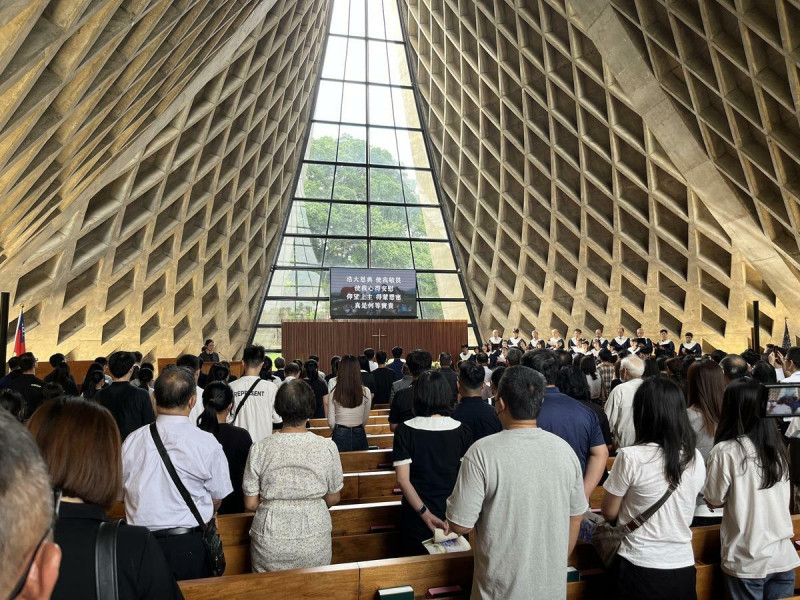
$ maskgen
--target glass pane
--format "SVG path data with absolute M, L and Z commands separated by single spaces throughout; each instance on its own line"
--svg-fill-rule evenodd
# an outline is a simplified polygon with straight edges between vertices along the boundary
M 415 263 L 415 269 L 455 270 L 455 265 L 450 244 L 442 242 L 413 242 L 413 246 Z
M 324 267 L 338 266 L 367 267 L 367 244 L 366 240 L 354 240 L 328 239 L 325 256 Z
M 319 120 L 336 121 L 340 121 L 341 103 L 343 84 L 340 82 L 324 80 L 320 81 L 318 97 L 327 99 L 323 102 L 316 102 L 315 109 L 314 119 Z
M 305 198 L 330 199 L 331 197 L 334 174 L 335 169 L 334 165 L 324 165 L 307 163 L 303 165 L 300 178 L 297 186 L 296 197 Z
M 368 79 L 370 82 L 390 84 L 390 74 L 387 55 L 387 46 L 385 42 L 373 41 L 369 41 L 368 48 L 369 63 L 368 68 Z
M 390 87 L 371 85 L 369 88 L 369 123 L 377 125 L 392 126 L 394 125 L 392 110 L 392 96 Z
M 366 37 L 365 25 L 366 21 L 365 8 L 364 4 L 365 0 L 351 0 L 350 5 L 350 19 L 349 36 Z
M 324 235 L 328 226 L 328 216 L 330 205 L 329 203 L 315 202 L 306 202 L 297 200 L 292 203 L 292 207 L 288 221 L 286 232 L 292 234 L 299 234 L 303 235 L 320 234 Z
M 306 297 L 329 296 L 329 271 L 298 270 L 275 270 L 268 291 L 268 296 L 289 296 Z
M 447 233 L 441 211 L 438 207 L 424 208 L 410 207 L 407 209 L 409 226 L 413 237 L 420 238 L 447 239 Z
M 434 298 L 443 297 L 462 298 L 463 295 L 458 274 L 436 273 L 417 273 L 418 291 L 419 298 Z
M 370 235 L 374 237 L 409 237 L 405 209 L 401 206 L 379 206 L 372 206 L 370 210 Z
M 400 162 L 401 166 L 428 168 L 429 166 L 424 140 L 421 132 L 417 131 L 410 131 L 397 129 L 397 140 Z
M 386 48 L 388 60 L 390 76 L 390 80 L 393 85 L 406 85 L 410 86 L 412 84 L 409 72 L 404 45 L 396 43 L 387 43 Z
M 369 127 L 370 151 L 370 163 L 394 166 L 399 164 L 397 150 L 395 135 L 395 130 Z
M 313 160 L 336 161 L 337 143 L 337 139 L 339 135 L 339 126 L 334 124 L 318 123 L 314 123 L 312 126 L 306 152 L 305 158 Z
M 469 314 L 466 305 L 463 301 L 455 302 L 445 302 L 441 301 L 429 302 L 424 301 L 420 303 L 422 310 L 422 318 L 427 319 L 457 319 L 469 321 Z
M 328 234 L 331 235 L 367 236 L 367 205 L 333 204 L 331 208 L 331 215 Z
M 330 29 L 329 30 L 330 34 L 337 34 L 348 35 L 349 6 L 349 0 L 335 0 L 333 4 Z
M 335 36 L 329 36 L 322 73 L 322 78 L 339 79 L 343 79 L 345 72 L 344 58 L 346 54 L 348 42 L 347 38 Z
M 277 266 L 308 266 L 312 267 L 321 266 L 322 251 L 324 246 L 324 240 L 314 238 L 302 237 L 287 237 L 284 238 L 277 262 Z
M 431 171 L 422 171 L 405 169 L 402 173 L 404 191 L 407 204 L 438 204 L 438 201 Z
M 316 320 L 330 319 L 330 301 L 320 301 L 317 305 L 316 316 Z
M 385 39 L 384 19 L 383 14 L 383 8 L 380 2 L 375 2 L 374 0 L 369 3 L 368 10 L 368 36 L 371 37 L 381 39 Z
M 366 119 L 366 85 L 358 83 L 344 83 L 341 116 L 341 121 L 351 123 L 365 123 Z M 327 96 L 320 95 L 323 104 L 327 103 Z
M 338 162 L 343 162 L 366 163 L 366 128 L 355 126 L 341 126 L 339 135 L 338 158 Z
M 400 241 L 391 241 L 375 240 L 371 242 L 371 267 L 382 268 L 388 268 L 409 269 L 413 268 L 413 264 L 410 247 L 408 242 Z
M 420 124 L 416 108 L 415 98 L 412 90 L 404 88 L 391 88 L 394 119 L 396 127 L 406 127 L 419 128 Z
M 403 186 L 401 180 L 401 172 L 396 169 L 378 169 L 374 168 L 370 170 L 370 201 L 375 202 L 384 202 L 403 203 Z
M 343 200 L 366 201 L 366 167 L 337 166 L 333 195 L 333 199 Z
M 283 321 L 314 319 L 317 301 L 305 300 L 266 300 L 259 324 L 279 324 Z
M 268 349 L 281 349 L 281 328 L 274 328 L 258 327 L 254 337 L 253 344 L 262 346 Z
M 403 40 L 402 31 L 400 23 L 398 10 L 394 0 L 383 0 L 386 34 L 386 39 L 390 40 L 401 41 Z
M 362 82 L 366 80 L 366 45 L 364 40 L 354 39 L 350 38 L 347 47 L 345 75 L 345 79 Z

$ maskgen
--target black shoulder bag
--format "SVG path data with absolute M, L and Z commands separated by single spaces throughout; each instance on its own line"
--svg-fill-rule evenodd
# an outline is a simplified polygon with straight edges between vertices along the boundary
M 244 396 L 238 406 L 231 422 L 231 424 L 235 423 L 236 419 L 241 411 L 246 401 L 254 390 L 260 381 L 262 381 L 259 376 Z
M 213 577 L 223 576 L 226 566 L 226 561 L 221 539 L 217 531 L 215 519 L 213 517 L 208 523 L 204 523 L 198 510 L 188 491 L 181 481 L 170 459 L 157 430 L 156 423 L 152 423 L 149 428 L 153 439 L 162 460 L 169 473 L 172 480 L 202 530 L 202 542 L 205 549 L 208 566 Z
M 117 536 L 121 520 L 105 521 L 101 523 L 96 537 L 95 556 L 96 594 L 97 600 L 118 600 L 119 596 L 118 589 L 117 562 L 116 556 Z

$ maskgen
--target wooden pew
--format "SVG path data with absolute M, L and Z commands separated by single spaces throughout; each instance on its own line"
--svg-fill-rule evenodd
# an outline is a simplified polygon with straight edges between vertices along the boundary
M 374 600 L 379 589 L 408 585 L 413 588 L 415 598 L 424 598 L 429 588 L 457 585 L 463 589 L 463 597 L 468 598 L 472 583 L 473 557 L 471 552 L 370 561 L 359 563 L 360 577 L 358 600 Z
M 393 444 L 393 434 L 367 434 L 367 442 L 369 446 L 376 446 L 380 449 L 388 449 L 392 448 Z
M 368 436 L 373 435 L 389 434 L 393 435 L 388 424 L 376 424 L 372 425 L 367 425 L 365 429 Z M 312 427 L 308 429 L 311 432 L 324 437 L 331 437 L 332 431 L 327 424 L 323 427 Z
M 607 467 L 606 467 L 609 472 L 612 470 L 615 458 L 615 457 L 612 456 L 607 459 Z
M 388 414 L 384 416 L 370 416 L 369 418 L 368 425 L 375 425 L 388 424 Z M 328 427 L 328 422 L 326 418 L 317 418 L 315 419 L 310 419 L 310 425 L 313 429 L 313 427 Z
M 344 473 L 355 472 L 360 472 L 380 470 L 393 470 L 392 461 L 392 451 L 387 449 L 347 452 L 340 453 L 340 458 Z
M 594 509 L 597 508 L 597 509 L 601 508 L 602 502 L 605 495 L 605 489 L 601 486 L 597 486 L 592 492 L 589 499 L 590 508 Z

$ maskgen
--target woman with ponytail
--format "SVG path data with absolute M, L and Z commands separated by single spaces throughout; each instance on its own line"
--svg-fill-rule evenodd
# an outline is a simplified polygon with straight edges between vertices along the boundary
M 223 500 L 218 511 L 219 514 L 232 514 L 245 512 L 242 488 L 244 470 L 249 452 L 253 442 L 247 430 L 227 423 L 227 418 L 233 406 L 233 393 L 231 389 L 225 382 L 215 381 L 205 387 L 202 400 L 204 409 L 198 419 L 197 424 L 199 428 L 212 434 L 221 445 L 228 461 L 230 477 L 234 491 Z

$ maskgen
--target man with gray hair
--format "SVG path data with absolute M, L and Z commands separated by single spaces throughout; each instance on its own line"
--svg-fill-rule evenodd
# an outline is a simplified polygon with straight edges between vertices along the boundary
M 620 377 L 623 382 L 615 387 L 610 393 L 604 408 L 610 425 L 616 449 L 633 445 L 635 441 L 635 430 L 633 420 L 633 398 L 642 381 L 641 377 L 644 371 L 644 363 L 638 356 L 632 355 L 621 360 Z
M 522 350 L 516 347 L 511 347 L 513 348 L 509 348 L 506 358 L 506 366 L 512 366 L 520 365 L 523 354 Z
M 565 597 L 567 558 L 575 546 L 583 514 L 588 508 L 580 462 L 570 445 L 559 437 L 538 427 L 537 422 L 545 397 L 546 380 L 542 374 L 523 365 L 505 368 L 494 405 L 504 430 L 474 442 L 463 458 L 454 490 L 447 502 L 446 516 L 449 530 L 464 535 L 474 528 L 481 542 L 475 546 L 472 598 L 514 600 Z
M 6 411 L 0 411 L 0 565 L 0 598 L 14 598 L 30 600 L 49 600 L 57 581 L 61 559 L 61 550 L 52 540 L 55 509 L 49 474 L 34 441 L 26 429 Z
M 735 380 L 740 379 L 748 375 L 749 371 L 749 366 L 746 360 L 741 355 L 733 354 L 729 354 L 720 361 L 720 366 L 723 370 L 724 378 L 725 376 L 726 385 Z

